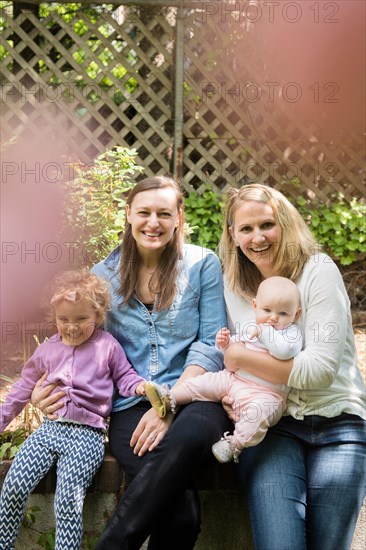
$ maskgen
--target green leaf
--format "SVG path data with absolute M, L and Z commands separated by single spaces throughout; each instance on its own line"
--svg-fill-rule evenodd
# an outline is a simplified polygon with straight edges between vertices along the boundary
M 9 451 L 9 457 L 10 459 L 14 458 L 14 457 L 18 451 L 18 447 L 14 446 L 12 446 Z
M 0 460 L 3 460 L 4 458 L 7 453 L 8 449 L 10 449 L 11 445 L 11 442 L 7 442 L 7 443 L 2 444 L 0 448 Z

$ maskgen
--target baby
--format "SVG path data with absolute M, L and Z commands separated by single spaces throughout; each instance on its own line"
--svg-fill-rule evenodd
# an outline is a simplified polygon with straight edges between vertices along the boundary
M 13 548 L 29 494 L 53 465 L 57 463 L 57 483 L 55 497 L 56 535 L 55 550 L 76 550 L 80 548 L 83 529 L 82 522 L 83 503 L 87 487 L 91 484 L 93 477 L 103 460 L 106 425 L 111 408 L 114 386 L 124 396 L 143 395 L 145 380 L 138 375 L 129 363 L 121 346 L 111 335 L 100 328 L 103 322 L 110 303 L 109 289 L 105 281 L 85 270 L 64 273 L 57 281 L 51 303 L 53 316 L 58 332 L 40 345 L 23 367 L 20 380 L 16 382 L 0 408 L 0 433 L 19 414 L 30 400 L 32 392 L 38 380 L 47 372 L 46 384 L 57 384 L 55 391 L 64 390 L 63 407 L 58 412 L 58 421 L 45 418 L 39 428 L 26 440 L 17 454 L 5 479 L 0 498 L 0 548 Z
M 219 462 L 238 461 L 239 455 L 244 448 L 256 445 L 264 438 L 268 428 L 278 422 L 283 412 L 289 390 L 288 386 L 275 384 L 239 369 L 234 372 L 225 369 L 216 373 L 206 373 L 188 380 L 181 384 L 170 389 L 151 382 L 146 382 L 145 391 L 147 396 L 160 417 L 164 417 L 168 411 L 175 413 L 177 406 L 196 401 L 220 401 L 227 395 L 232 397 L 239 417 L 232 435 L 225 433 L 221 440 L 215 443 L 212 448 L 213 453 Z M 250 324 L 238 340 L 249 348 L 268 353 L 281 360 L 292 359 L 302 348 L 302 339 L 299 327 L 294 324 L 301 312 L 299 291 L 296 285 L 290 279 L 275 276 L 264 280 L 260 285 L 256 296 L 253 300 L 256 324 Z M 216 334 L 216 346 L 224 350 L 234 341 L 238 341 L 230 337 L 230 332 L 225 327 Z

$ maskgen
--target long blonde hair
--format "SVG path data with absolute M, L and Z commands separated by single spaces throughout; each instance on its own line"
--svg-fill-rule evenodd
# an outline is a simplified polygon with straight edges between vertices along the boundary
M 179 214 L 179 223 L 171 239 L 166 246 L 160 258 L 158 266 L 149 284 L 149 291 L 156 296 L 154 307 L 156 311 L 168 308 L 173 303 L 176 291 L 176 283 L 178 275 L 178 261 L 183 257 L 184 223 L 183 194 L 178 184 L 174 179 L 163 176 L 156 176 L 150 178 L 146 178 L 135 185 L 129 194 L 126 204 L 130 206 L 138 193 L 154 189 L 171 188 L 175 191 L 177 200 L 177 207 Z M 121 244 L 120 279 L 119 295 L 123 298 L 122 306 L 130 301 L 134 294 L 138 284 L 138 276 L 141 259 L 132 232 L 131 224 L 126 219 L 125 230 Z
M 230 228 L 233 228 L 235 213 L 243 202 L 255 201 L 264 203 L 272 208 L 274 217 L 281 230 L 281 240 L 278 244 L 277 252 L 273 270 L 276 274 L 296 281 L 302 272 L 303 268 L 309 257 L 320 250 L 320 246 L 310 231 L 306 223 L 295 208 L 282 193 L 271 187 L 261 184 L 249 184 L 239 189 L 231 188 L 226 198 L 223 232 L 220 243 L 220 256 L 223 266 L 226 283 L 229 289 L 246 298 L 251 298 L 255 296 L 259 285 L 264 278 L 254 263 L 250 261 L 235 243 L 230 233 Z

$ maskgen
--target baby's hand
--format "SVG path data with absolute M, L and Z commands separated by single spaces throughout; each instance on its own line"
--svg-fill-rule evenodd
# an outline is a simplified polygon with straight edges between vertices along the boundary
M 137 386 L 135 391 L 136 393 L 136 395 L 145 395 L 145 391 L 144 386 L 145 386 L 145 382 L 142 382 Z
M 260 325 L 256 325 L 256 326 L 251 332 L 250 337 L 249 335 L 249 340 L 252 340 L 256 338 L 256 339 L 260 338 L 261 334 L 261 329 Z
M 230 333 L 229 329 L 225 327 L 225 328 L 220 329 L 216 335 L 216 347 L 220 349 L 224 349 L 229 345 L 230 341 Z

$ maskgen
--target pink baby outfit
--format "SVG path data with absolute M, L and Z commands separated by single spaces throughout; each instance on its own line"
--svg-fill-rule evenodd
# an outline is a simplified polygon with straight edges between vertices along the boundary
M 188 380 L 184 384 L 191 397 L 192 401 L 209 401 L 220 402 L 224 396 L 231 396 L 234 400 L 233 409 L 237 412 L 239 419 L 236 423 L 231 441 L 236 450 L 240 452 L 243 448 L 254 446 L 261 442 L 265 436 L 268 429 L 279 421 L 285 409 L 287 396 L 290 390 L 287 385 L 275 384 L 241 370 L 234 372 L 225 370 L 215 373 L 208 373 Z M 270 325 L 262 326 L 260 335 L 254 339 L 241 337 L 241 341 L 245 341 L 245 345 L 249 348 L 261 352 L 269 353 L 280 360 L 290 359 L 302 350 L 302 338 L 298 327 L 294 324 L 283 330 L 276 330 Z
M 257 445 L 264 437 L 269 427 L 278 422 L 282 415 L 286 404 L 286 399 L 289 388 L 284 385 L 275 385 L 256 377 L 249 375 L 243 371 L 230 372 L 226 369 L 217 373 L 209 373 L 190 379 L 184 383 L 189 392 L 193 401 L 211 401 L 220 402 L 224 396 L 228 395 L 234 399 L 233 409 L 238 413 L 240 419 L 236 422 L 233 436 L 233 442 L 238 449 Z

